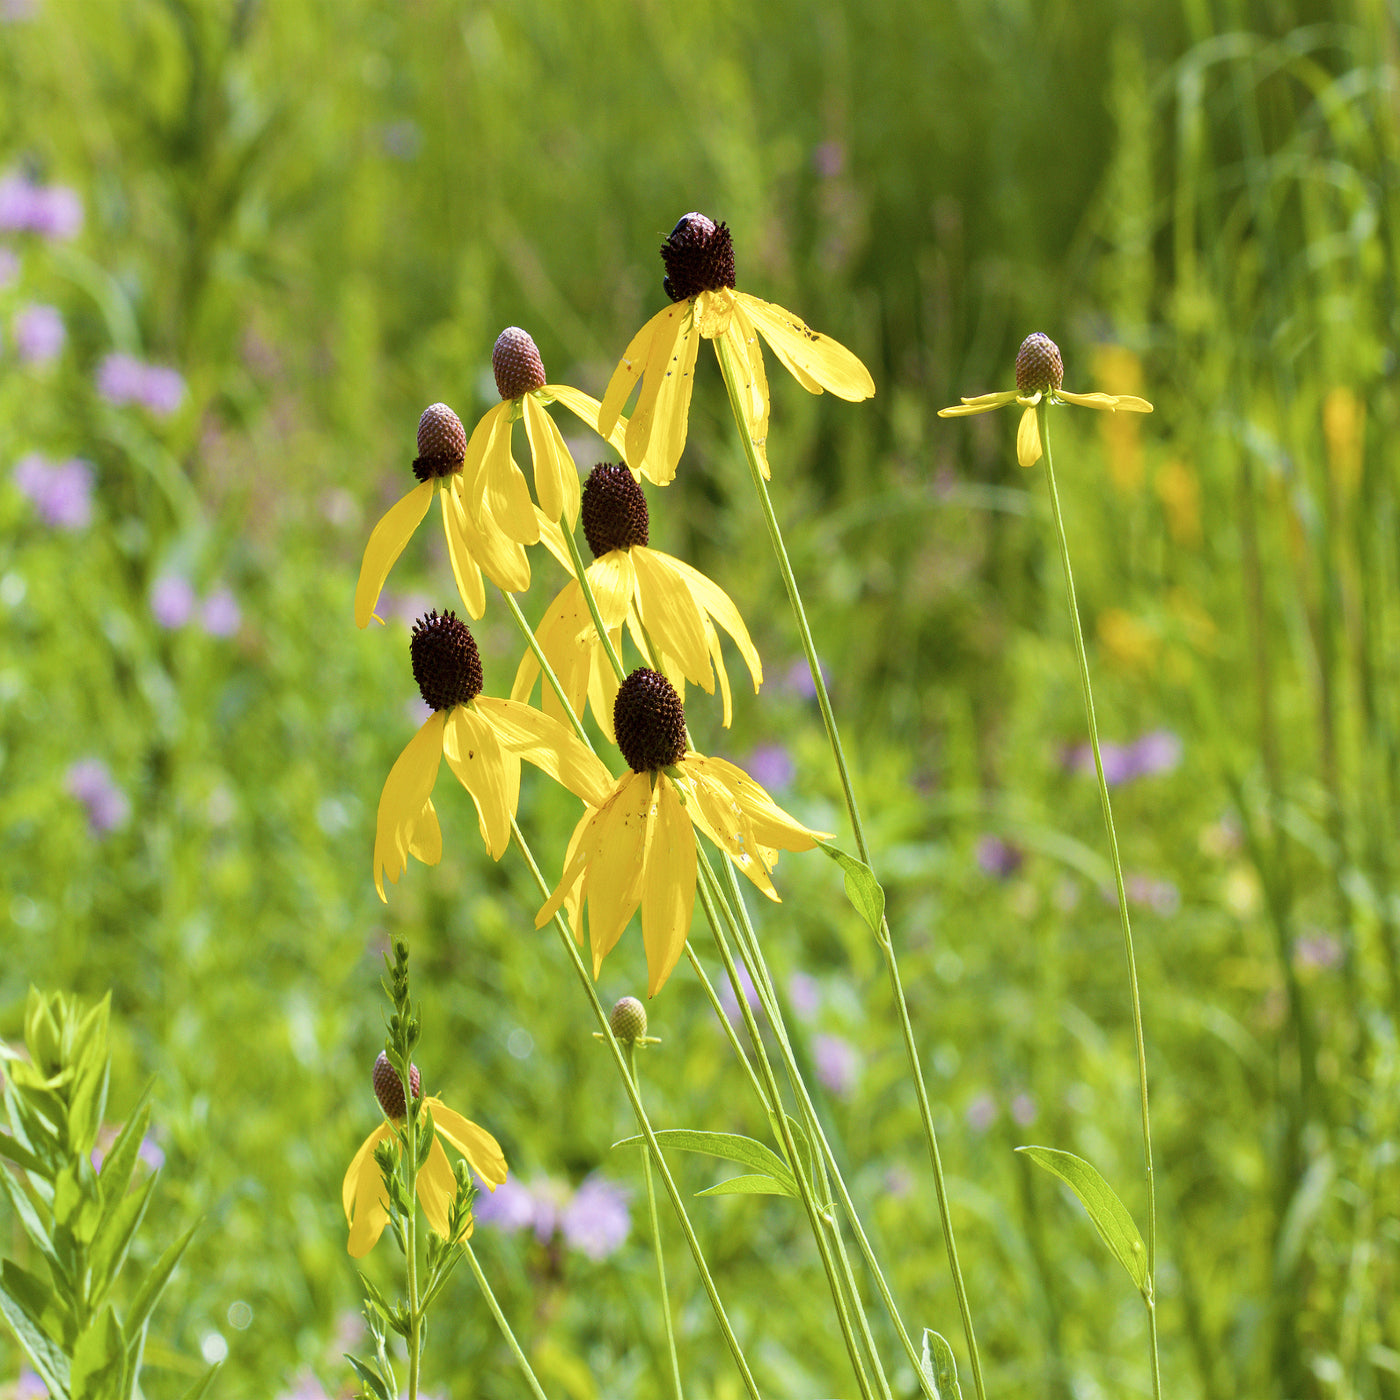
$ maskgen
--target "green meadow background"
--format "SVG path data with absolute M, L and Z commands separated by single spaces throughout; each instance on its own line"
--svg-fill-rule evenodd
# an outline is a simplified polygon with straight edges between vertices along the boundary
M 595 1172 L 632 1191 L 633 1232 L 608 1259 L 483 1224 L 476 1248 L 551 1397 L 655 1396 L 667 1372 L 651 1262 L 627 1104 L 521 862 L 486 858 L 466 793 L 440 781 L 443 864 L 412 867 L 382 906 L 369 869 L 379 786 L 417 722 L 406 640 L 414 611 L 456 605 L 438 531 L 421 533 L 391 575 L 386 626 L 356 631 L 351 596 L 368 530 L 406 488 L 421 408 L 446 399 L 470 426 L 494 400 L 489 351 L 507 324 L 532 332 L 551 378 L 598 394 L 635 328 L 663 304 L 659 242 L 693 208 L 731 225 L 741 288 L 789 307 L 862 357 L 878 388 L 865 405 L 807 396 L 770 358 L 772 486 L 853 758 L 929 1080 L 990 1395 L 1084 1400 L 1149 1394 L 1142 1307 L 1074 1200 L 1011 1148 L 1041 1142 L 1090 1157 L 1144 1219 L 1135 1065 L 1123 957 L 1043 477 L 1015 465 L 1015 411 L 949 422 L 935 412 L 960 396 L 1010 387 L 1017 344 L 1035 329 L 1060 343 L 1068 388 L 1144 394 L 1151 417 L 1055 412 L 1056 457 L 1135 916 L 1158 1157 L 1162 1371 L 1171 1397 L 1400 1397 L 1400 500 L 1396 471 L 1400 82 L 1393 6 L 1280 0 L 704 3 L 418 0 L 0 0 L 0 177 L 76 191 L 84 219 L 70 237 L 0 231 L 0 1035 L 16 1040 L 28 985 L 114 997 L 113 1123 L 152 1076 L 162 1180 L 134 1264 L 199 1218 L 199 1235 L 155 1318 L 146 1393 L 172 1396 L 221 1356 L 220 1396 L 348 1397 L 360 1294 L 338 1198 L 345 1165 L 378 1118 L 368 1074 L 383 1037 L 382 951 L 410 939 L 429 1087 L 498 1135 L 516 1177 L 574 1187 Z M 967 1362 L 885 973 L 830 861 L 785 856 L 759 928 L 824 1084 L 823 1106 L 911 1327 L 935 1326 Z M 687 452 L 674 485 L 649 492 L 655 543 L 704 569 L 736 598 L 766 662 L 758 697 L 737 673 L 734 727 L 692 692 L 696 745 L 757 766 L 802 819 L 847 834 L 823 735 L 711 353 L 702 348 Z M 854 1389 L 809 1236 L 786 1200 L 696 1200 L 693 1213 L 765 1394 L 838 1397 Z M 656 1123 L 767 1134 L 686 967 L 654 1002 L 643 1076 Z M 465 1269 L 432 1324 L 424 1378 L 433 1395 L 513 1397 L 522 1387 Z M 666 1238 L 687 1393 L 725 1400 L 742 1392 L 676 1231 Z M 90 466 L 87 523 L 56 526 L 23 487 L 32 455 Z M 115 351 L 179 371 L 186 392 L 169 414 L 102 390 L 101 365 Z M 520 822 L 553 874 L 578 804 L 528 774 Z M 491 693 L 507 694 L 521 647 L 498 598 L 477 630 Z M 635 927 L 602 970 L 604 1003 L 646 985 Z M 17 319 L 38 303 L 62 316 L 62 348 L 37 357 Z M 9 1336 L 0 1338 L 0 1395 L 36 1394 Z M 541 553 L 525 610 L 535 618 L 564 579 Z M 691 1192 L 725 1173 L 690 1157 L 674 1167 Z M 396 1257 L 386 1241 L 365 1264 L 388 1287 Z M 3 1252 L 24 1257 L 19 1224 L 0 1211 Z M 900 1394 L 916 1393 L 904 1358 L 888 1345 Z M 570 439 L 585 470 L 602 452 L 586 434 Z

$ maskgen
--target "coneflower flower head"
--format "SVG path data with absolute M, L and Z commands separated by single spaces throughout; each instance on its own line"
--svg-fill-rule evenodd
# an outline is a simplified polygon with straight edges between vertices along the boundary
M 681 218 L 660 250 L 667 274 L 663 281 L 663 289 L 673 302 L 686 301 L 702 292 L 736 287 L 736 273 L 732 236 L 724 223 L 716 224 L 704 214 L 691 212 Z
M 461 469 L 467 443 L 466 433 L 458 415 L 446 403 L 435 403 L 426 408 L 420 418 L 417 431 L 417 457 L 413 463 L 414 475 L 421 482 L 451 475 Z
M 637 1041 L 646 1038 L 648 1020 L 645 1007 L 639 999 L 631 996 L 625 996 L 616 1002 L 610 1016 L 610 1028 L 616 1039 L 622 1042 Z
M 498 391 L 503 400 L 513 400 L 527 393 L 543 388 L 547 381 L 539 351 L 531 336 L 520 327 L 508 327 L 497 337 L 492 354 L 492 367 Z
M 396 1122 L 405 1116 L 405 1101 L 402 1083 L 398 1073 L 390 1063 L 386 1053 L 381 1051 L 375 1061 L 372 1074 L 372 1082 L 376 1098 L 387 1117 Z M 410 1069 L 410 1083 L 415 1102 L 420 1096 L 420 1072 L 415 1064 Z
M 649 514 L 644 492 L 626 467 L 613 464 L 598 464 L 592 470 L 582 489 L 581 518 L 586 539 L 596 559 L 613 550 L 649 545 Z
M 618 746 L 634 773 L 653 772 L 679 763 L 686 751 L 686 726 L 683 704 L 671 683 L 658 672 L 640 667 L 630 674 L 619 688 L 614 705 L 614 729 Z
M 1015 377 L 1018 390 L 1023 394 L 1056 391 L 1062 387 L 1064 374 L 1062 358 L 1058 346 L 1045 334 L 1037 332 L 1027 336 L 1019 348 L 1015 363 Z
M 441 616 L 434 609 L 414 623 L 410 645 L 413 673 L 424 701 L 433 711 L 442 711 L 471 702 L 483 689 L 483 673 L 478 649 L 470 631 L 451 611 Z

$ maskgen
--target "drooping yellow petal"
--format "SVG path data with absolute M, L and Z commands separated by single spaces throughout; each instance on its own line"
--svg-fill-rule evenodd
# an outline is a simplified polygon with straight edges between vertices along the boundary
M 645 874 L 641 904 L 643 936 L 648 968 L 648 998 L 655 996 L 665 983 L 685 947 L 693 914 L 697 860 L 693 827 L 671 781 L 664 774 L 659 776 L 644 858 Z
M 514 405 L 512 401 L 503 401 L 484 415 L 468 443 L 463 466 L 463 503 L 481 528 L 487 528 L 484 516 L 489 515 L 509 538 L 525 545 L 537 543 L 539 532 L 534 506 L 526 480 L 513 458 L 511 450 Z
M 657 328 L 648 349 L 641 390 L 627 429 L 627 465 L 659 486 L 672 481 L 686 441 L 693 376 L 699 338 L 691 303 L 672 305 L 653 319 Z
M 567 572 L 572 573 L 572 558 L 565 541 L 564 534 L 557 522 L 548 520 L 541 514 L 539 518 L 540 540 L 548 550 Z
M 509 433 L 511 405 L 508 401 L 502 401 L 488 410 L 476 424 L 468 441 L 459 473 L 459 490 L 465 507 L 473 520 L 480 524 L 486 489 L 483 467 L 494 441 L 502 427 Z
M 391 1137 L 392 1130 L 388 1122 L 382 1122 L 366 1139 L 354 1156 L 344 1178 L 342 1188 L 342 1205 L 350 1228 L 347 1249 L 352 1258 L 362 1258 L 373 1248 L 388 1221 L 387 1198 L 382 1175 L 374 1156 L 375 1146 Z
M 1024 467 L 1034 466 L 1041 456 L 1041 447 L 1036 406 L 1029 406 L 1024 409 L 1019 423 L 1017 435 L 1017 455 L 1019 464 Z
M 703 774 L 719 781 L 732 795 L 745 815 L 753 824 L 756 836 L 764 845 L 790 851 L 808 850 L 828 835 L 808 828 L 778 806 L 764 788 L 738 766 L 718 757 L 689 754 L 683 761 L 684 771 Z
M 364 628 L 371 619 L 389 572 L 429 508 L 435 487 L 432 480 L 419 484 L 392 507 L 377 524 L 366 546 L 355 594 L 355 619 L 357 627 Z
M 706 634 L 710 658 L 714 674 L 718 681 L 722 702 L 722 727 L 729 728 L 732 722 L 732 692 L 719 636 L 712 622 L 706 617 Z
M 737 301 L 783 364 L 807 387 L 813 382 L 843 399 L 854 402 L 873 396 L 875 385 L 867 369 L 854 354 L 831 338 L 815 332 L 799 318 L 783 308 L 744 293 L 736 293 Z
M 454 706 L 446 721 L 443 749 L 451 768 L 472 797 L 478 813 L 482 838 L 493 859 L 499 860 L 510 843 L 511 821 L 518 806 L 520 759 L 503 748 L 491 723 L 470 704 Z
M 770 409 L 768 384 L 760 340 L 754 325 L 742 306 L 736 306 L 735 313 L 724 338 L 743 381 L 739 386 L 739 395 L 762 475 L 765 480 L 770 479 L 766 448 Z M 810 392 L 820 393 L 822 388 L 800 371 L 797 377 Z
M 575 942 L 580 942 L 581 933 L 579 888 L 585 868 L 596 843 L 598 811 L 589 808 L 580 819 L 572 833 L 563 864 L 563 874 L 551 897 L 536 915 L 534 927 L 539 928 L 555 916 L 561 907 L 566 907 Z
M 551 520 L 564 519 L 571 529 L 577 523 L 581 490 L 577 468 L 559 430 L 534 393 L 524 395 L 525 423 L 532 456 L 536 493 L 542 513 Z
M 525 547 L 502 531 L 483 502 L 478 523 L 464 506 L 460 488 L 453 495 L 451 507 L 444 503 L 444 509 L 450 512 L 449 530 L 458 534 L 458 548 L 465 549 L 488 578 L 500 588 L 509 592 L 522 592 L 530 586 L 530 566 Z M 453 541 L 449 534 L 449 549 Z
M 426 1101 L 431 1107 L 438 1134 L 465 1158 L 475 1173 L 491 1191 L 506 1180 L 508 1170 L 506 1160 L 498 1142 L 490 1133 L 433 1097 Z
M 622 626 L 637 593 L 638 582 L 632 550 L 609 550 L 587 568 L 587 578 L 605 626 L 609 631 Z
M 943 408 L 938 411 L 939 417 L 956 417 L 980 414 L 994 410 L 1017 400 L 1019 393 L 1018 389 L 987 394 L 963 399 L 959 405 Z
M 745 624 L 736 606 L 725 591 L 702 573 L 683 561 L 652 550 L 652 561 L 675 575 L 682 581 L 700 609 L 710 615 L 733 639 L 749 669 L 756 694 L 763 681 L 761 660 Z
M 571 727 L 522 702 L 479 695 L 473 706 L 492 725 L 503 747 L 543 770 L 590 806 L 601 807 L 613 789 L 613 778 L 601 760 L 578 739 Z
M 430 798 L 442 756 L 444 713 L 437 710 L 426 720 L 396 760 L 384 784 L 378 808 L 373 866 L 379 898 L 387 901 L 383 883 L 385 875 L 394 884 L 406 867 L 409 853 L 431 864 L 440 858 L 440 832 Z M 438 855 L 430 861 L 422 852 L 431 852 L 435 842 Z
M 673 337 L 677 331 L 677 325 L 672 315 L 675 307 L 667 307 L 648 320 L 634 336 L 614 370 L 601 401 L 596 422 L 596 431 L 611 442 L 622 409 L 645 370 L 651 346 L 659 328 L 663 328 L 666 334 Z
M 463 604 L 472 620 L 479 619 L 485 611 L 485 594 L 480 567 L 469 543 L 470 522 L 454 490 L 449 487 L 440 491 L 443 525 L 450 565 Z
M 769 876 L 774 861 L 755 836 L 752 823 L 739 805 L 734 795 L 718 777 L 695 767 L 696 755 L 689 755 L 680 765 L 690 784 L 691 816 L 695 825 L 719 847 L 766 897 L 778 903 L 779 898 Z
M 620 683 L 612 664 L 594 632 L 590 634 L 587 692 L 589 706 L 595 719 L 609 743 L 615 743 L 614 722 L 614 708 Z M 609 635 L 615 652 L 620 655 L 622 628 L 611 629 Z
M 435 1134 L 427 1160 L 417 1177 L 417 1194 L 430 1227 L 440 1238 L 447 1239 L 450 1228 L 450 1209 L 456 1195 L 455 1176 L 442 1146 Z
M 1153 407 L 1147 401 L 1135 396 L 1117 396 L 1101 393 L 1077 394 L 1059 389 L 1054 397 L 1067 403 L 1089 408 L 1108 411 L 1153 412 Z
M 550 664 L 574 714 L 581 718 L 585 700 L 588 696 L 592 649 L 597 646 L 591 615 L 576 580 L 571 580 L 553 600 L 535 634 L 537 644 Z M 517 701 L 527 701 L 542 670 L 531 647 L 522 658 L 512 687 L 511 698 Z M 541 707 L 545 714 L 561 723 L 567 723 L 567 716 L 551 685 L 545 680 L 541 688 Z
M 634 546 L 629 552 L 637 574 L 637 607 L 643 625 L 660 648 L 678 660 L 688 680 L 713 693 L 714 682 L 710 664 L 704 616 L 683 574 L 672 566 L 678 563 L 643 546 Z
M 599 813 L 596 847 L 585 873 L 583 895 L 586 900 L 590 943 L 595 979 L 607 954 L 614 947 L 641 900 L 645 869 L 642 858 L 648 820 L 653 804 L 651 781 L 648 774 L 629 773 L 618 785 L 613 796 Z
M 598 400 L 570 386 L 565 385 L 547 384 L 539 392 L 546 400 L 553 399 L 563 404 L 584 422 L 591 431 L 598 432 L 602 406 Z M 615 417 L 610 431 L 603 435 L 621 459 L 625 453 L 625 436 L 628 419 Z

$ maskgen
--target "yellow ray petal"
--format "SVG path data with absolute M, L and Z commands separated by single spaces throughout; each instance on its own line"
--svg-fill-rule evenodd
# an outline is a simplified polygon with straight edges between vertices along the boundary
M 1024 409 L 1018 427 L 1016 448 L 1019 465 L 1025 467 L 1031 467 L 1038 461 L 1041 454 L 1041 448 L 1036 408 L 1032 406 Z
M 490 1133 L 433 1097 L 426 1100 L 431 1107 L 438 1134 L 462 1155 L 485 1185 L 492 1191 L 506 1180 L 508 1170 L 506 1160 L 497 1141 Z
M 584 873 L 596 847 L 599 832 L 603 827 L 602 817 L 603 809 L 589 809 L 581 817 L 572 834 L 563 865 L 563 873 L 554 891 L 535 917 L 535 928 L 542 928 L 565 904 L 569 908 L 575 941 L 580 938 L 578 889 Z
M 610 631 L 623 625 L 637 592 L 638 581 L 631 550 L 611 550 L 595 560 L 587 569 L 587 578 L 605 626 Z
M 562 403 L 579 417 L 594 432 L 598 432 L 602 406 L 594 397 L 566 385 L 546 384 L 540 392 Z M 625 454 L 625 436 L 628 419 L 616 418 L 609 433 L 602 434 L 621 459 Z
M 479 524 L 464 506 L 460 488 L 453 493 L 452 527 L 486 576 L 501 589 L 510 592 L 522 592 L 530 586 L 530 570 L 528 557 L 524 545 L 504 534 L 484 503 L 481 507 Z
M 1103 393 L 1077 394 L 1062 390 L 1056 393 L 1057 398 L 1065 402 L 1079 406 L 1108 411 L 1153 412 L 1152 404 L 1135 396 L 1116 396 Z
M 382 900 L 386 899 L 383 884 L 384 874 L 395 884 L 405 868 L 411 848 L 431 849 L 431 833 L 438 827 L 430 799 L 442 755 L 444 714 L 438 711 L 430 715 L 396 760 L 384 784 L 377 815 L 374 867 L 376 886 Z
M 766 448 L 770 409 L 769 391 L 760 338 L 750 318 L 742 306 L 737 306 L 726 338 L 741 374 L 746 374 L 740 392 L 761 472 L 765 480 L 770 479 Z M 814 393 L 821 393 L 821 387 L 800 371 L 797 376 L 803 387 Z
M 653 799 L 650 776 L 631 772 L 618 785 L 614 795 L 599 815 L 600 823 L 596 848 L 585 875 L 584 893 L 587 903 L 589 933 L 595 979 L 606 955 L 617 942 L 641 899 L 644 868 L 641 858 Z
M 988 412 L 1016 401 L 1019 396 L 1019 390 L 1009 390 L 961 399 L 960 404 L 938 410 L 938 417 L 955 417 L 966 416 Z
M 450 1208 L 456 1194 L 455 1177 L 442 1145 L 435 1135 L 426 1161 L 417 1178 L 417 1193 L 430 1227 L 440 1238 L 447 1239 L 450 1227 Z
M 572 559 L 565 541 L 564 534 L 557 522 L 549 520 L 541 514 L 539 518 L 540 540 L 554 557 L 568 573 L 572 573 L 573 566 Z
M 718 781 L 732 796 L 745 816 L 753 825 L 757 838 L 766 845 L 792 851 L 811 849 L 825 834 L 807 828 L 778 806 L 764 788 L 739 767 L 721 758 L 691 754 L 683 761 L 686 771 L 701 774 Z
M 551 520 L 564 519 L 571 529 L 576 524 L 579 512 L 581 487 L 577 468 L 559 430 L 534 393 L 524 395 L 526 429 L 532 455 L 536 493 L 542 513 Z
M 429 508 L 436 484 L 431 480 L 418 485 L 393 506 L 377 524 L 366 546 L 355 594 L 355 619 L 358 627 L 364 628 L 371 619 L 389 572 Z
M 665 983 L 684 949 L 693 913 L 697 860 L 693 827 L 671 781 L 663 774 L 657 782 L 655 809 L 644 858 L 645 876 L 642 894 L 642 923 L 648 970 L 648 997 L 654 996 Z
M 356 1153 L 344 1178 L 342 1189 L 342 1203 L 350 1229 L 347 1248 L 352 1257 L 361 1258 L 373 1248 L 388 1221 L 387 1200 L 382 1175 L 373 1155 L 376 1146 L 390 1137 L 392 1130 L 386 1121 L 380 1124 L 367 1138 Z
M 509 439 L 511 403 L 503 400 L 487 411 L 477 423 L 468 441 L 459 473 L 460 483 L 459 488 L 464 505 L 474 521 L 480 523 L 486 488 L 483 470 L 485 461 L 502 429 Z
M 675 562 L 643 546 L 635 546 L 629 551 L 637 574 L 637 606 L 642 623 L 659 648 L 677 659 L 688 679 L 713 694 L 714 682 L 710 664 L 704 617 L 683 575 L 671 567 Z
M 654 319 L 659 323 L 647 355 L 640 395 L 627 430 L 627 462 L 655 484 L 664 485 L 673 480 L 686 441 L 689 409 L 699 337 L 691 303 L 673 305 Z
M 646 367 L 651 346 L 659 328 L 664 328 L 666 334 L 675 335 L 676 327 L 672 314 L 674 307 L 667 307 L 648 320 L 632 339 L 611 376 L 599 408 L 595 431 L 610 441 L 623 407 Z
M 434 865 L 441 861 L 442 849 L 441 831 L 432 801 L 428 799 L 416 817 L 409 823 L 404 832 L 405 848 L 408 854 L 425 864 Z
M 536 640 L 553 670 L 575 715 L 581 717 L 588 690 L 590 666 L 589 639 L 593 632 L 592 620 L 578 583 L 571 580 L 553 600 L 535 634 Z M 527 650 L 518 668 L 511 694 L 513 701 L 528 701 L 541 668 L 531 648 Z M 568 720 L 551 686 L 546 680 L 541 687 L 541 708 L 550 717 L 564 724 Z
M 615 743 L 614 722 L 614 707 L 620 683 L 613 667 L 595 633 L 589 649 L 589 664 L 587 686 L 588 703 L 596 721 L 609 743 Z M 620 655 L 622 628 L 616 628 L 609 633 L 615 652 Z
M 763 676 L 760 657 L 738 610 L 726 592 L 702 573 L 683 561 L 652 550 L 652 558 L 682 580 L 699 607 L 710 615 L 733 639 L 750 671 L 756 693 L 761 685 Z
M 581 743 L 569 726 L 525 704 L 481 695 L 474 702 L 475 707 L 492 725 L 503 746 L 543 770 L 590 806 L 599 807 L 606 801 L 614 785 L 612 776 L 599 758 Z
M 777 901 L 778 897 L 769 877 L 772 863 L 766 859 L 750 822 L 727 787 L 715 777 L 694 767 L 695 755 L 691 755 L 680 765 L 690 783 L 691 800 L 690 811 L 695 827 L 705 833 L 768 898 Z
M 449 487 L 439 492 L 443 524 L 451 570 L 464 606 L 472 619 L 479 619 L 485 611 L 485 595 L 480 568 L 470 545 L 470 522 L 454 490 Z
M 503 532 L 512 539 L 526 545 L 538 543 L 539 531 L 536 511 L 525 477 L 514 460 L 511 450 L 512 426 L 509 418 L 501 420 L 492 436 L 482 461 L 481 478 L 484 488 L 484 514 L 494 518 Z
M 707 617 L 705 627 L 711 663 L 718 682 L 722 701 L 722 727 L 729 728 L 732 722 L 732 692 L 719 636 L 711 621 Z
M 520 762 L 515 754 L 504 750 L 491 724 L 470 705 L 458 705 L 451 710 L 446 721 L 443 750 L 451 768 L 472 797 L 477 810 L 483 840 L 493 859 L 499 860 L 510 843 L 511 822 L 518 805 Z
M 744 293 L 736 293 L 738 302 L 783 364 L 802 382 L 803 376 L 843 399 L 854 402 L 873 396 L 875 385 L 867 369 L 854 354 L 834 340 L 816 332 L 787 310 Z

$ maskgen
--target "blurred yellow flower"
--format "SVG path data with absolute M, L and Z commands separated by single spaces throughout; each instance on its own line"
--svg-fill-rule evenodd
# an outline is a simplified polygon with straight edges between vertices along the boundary
M 697 866 L 695 829 L 707 835 L 770 900 L 779 901 L 770 876 L 780 850 L 809 850 L 824 834 L 809 829 L 781 810 L 760 785 L 732 763 L 698 754 L 687 746 L 683 706 L 675 691 L 660 673 L 644 668 L 633 672 L 619 689 L 615 710 L 616 739 L 630 768 L 601 802 L 592 802 L 572 834 L 559 884 L 536 918 L 537 928 L 566 908 L 576 940 L 581 937 L 581 918 L 586 903 L 594 976 L 639 907 L 648 969 L 648 996 L 654 996 L 665 983 L 685 946 L 693 912 Z
M 363 629 L 371 621 L 390 570 L 426 514 L 435 494 L 440 502 L 449 558 L 464 606 L 473 619 L 481 617 L 485 604 L 482 570 L 501 588 L 515 593 L 529 587 L 530 567 L 523 546 L 505 536 L 488 510 L 474 518 L 464 509 L 460 495 L 466 438 L 460 419 L 446 404 L 438 403 L 423 411 L 418 428 L 418 456 L 413 465 L 420 483 L 392 507 L 376 525 L 365 550 L 355 596 L 355 623 Z
M 802 320 L 783 308 L 735 290 L 735 263 L 730 230 L 699 213 L 689 213 L 680 220 L 660 251 L 668 271 L 662 286 L 674 303 L 651 318 L 630 342 L 605 391 L 597 423 L 598 431 L 610 440 L 622 408 L 640 379 L 643 385 L 625 434 L 624 457 L 633 475 L 663 486 L 673 480 L 687 437 L 689 406 L 699 339 L 724 340 L 746 376 L 741 403 L 765 478 L 768 474 L 765 446 L 769 413 L 768 387 L 759 335 L 802 386 L 815 395 L 827 390 L 850 402 L 873 396 L 875 383 L 860 360 L 837 342 L 810 329 Z
M 499 859 L 509 842 L 518 801 L 521 759 L 529 760 L 588 802 L 601 801 L 613 782 L 605 766 L 563 724 L 522 703 L 481 695 L 482 675 L 478 651 L 469 629 L 452 614 L 430 613 L 415 625 L 412 642 L 413 670 L 424 700 L 433 711 L 396 760 L 384 784 L 378 808 L 373 867 L 378 894 L 385 901 L 384 878 L 396 884 L 411 855 L 430 866 L 441 860 L 441 832 L 431 796 L 443 756 L 472 798 L 477 810 L 482 837 L 493 859 Z
M 1017 435 L 1017 461 L 1024 467 L 1033 466 L 1042 456 L 1036 409 L 1042 400 L 1050 404 L 1066 403 L 1105 411 L 1153 412 L 1153 405 L 1133 395 L 1077 394 L 1062 390 L 1063 366 L 1059 348 L 1043 333 L 1033 333 L 1022 342 L 1016 361 L 1016 389 L 962 399 L 961 404 L 939 410 L 940 417 L 957 417 L 983 413 L 1014 403 L 1023 408 Z
M 411 1084 L 420 1113 L 419 1127 L 425 1127 L 430 1110 L 435 1134 L 426 1162 L 417 1175 L 416 1192 L 431 1230 L 444 1240 L 449 1236 L 451 1207 L 456 1195 L 456 1179 L 442 1145 L 444 1141 L 460 1153 L 491 1192 L 507 1179 L 508 1167 L 496 1138 L 434 1097 L 418 1100 L 418 1070 L 412 1067 Z M 357 1150 L 343 1179 L 342 1204 L 349 1225 L 348 1252 L 354 1258 L 363 1258 L 376 1244 L 389 1218 L 383 1176 L 374 1152 L 379 1143 L 397 1141 L 397 1130 L 404 1117 L 403 1087 L 382 1053 L 375 1065 L 375 1092 L 388 1117 L 375 1128 Z M 464 1230 L 459 1232 L 458 1239 L 469 1238 L 474 1226 L 469 1216 Z
M 723 700 L 723 725 L 730 726 L 733 700 L 716 623 L 732 637 L 749 668 L 756 692 L 763 681 L 761 662 L 743 620 L 729 596 L 704 575 L 678 559 L 648 547 L 649 515 L 643 490 L 626 468 L 604 463 L 594 467 L 583 489 L 581 512 L 586 539 L 596 558 L 585 574 L 615 649 L 619 649 L 624 622 L 644 657 L 654 651 L 662 671 L 683 696 L 687 680 L 713 695 L 717 676 Z M 575 714 L 581 717 L 585 698 L 610 742 L 613 738 L 613 708 L 619 685 L 578 581 L 572 579 L 551 603 L 535 635 Z M 528 701 L 541 669 L 532 649 L 521 660 L 512 690 L 513 700 Z M 543 712 L 564 722 L 563 708 L 549 685 L 542 687 Z

